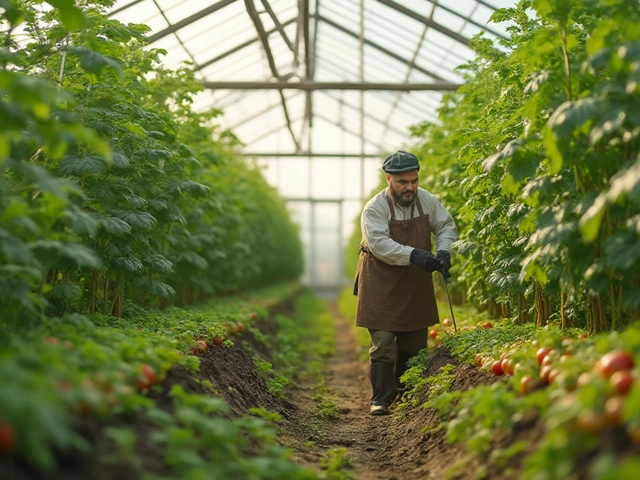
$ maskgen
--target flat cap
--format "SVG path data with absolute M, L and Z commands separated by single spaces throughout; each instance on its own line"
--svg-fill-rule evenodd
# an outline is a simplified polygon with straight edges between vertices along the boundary
M 418 159 L 414 154 L 403 151 L 398 151 L 386 157 L 383 163 L 382 168 L 384 172 L 392 174 L 393 173 L 401 173 L 420 169 L 420 165 Z

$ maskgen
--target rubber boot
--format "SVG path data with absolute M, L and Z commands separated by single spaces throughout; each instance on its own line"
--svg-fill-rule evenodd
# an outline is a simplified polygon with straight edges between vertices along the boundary
M 391 363 L 373 360 L 371 361 L 370 376 L 372 391 L 371 406 L 377 405 L 390 406 L 397 395 L 394 378 L 394 365 Z
M 397 349 L 395 362 L 394 373 L 394 380 L 396 388 L 398 399 L 401 397 L 405 390 L 405 385 L 400 381 L 400 377 L 405 373 L 408 368 L 407 362 L 415 355 L 410 352 L 401 349 Z

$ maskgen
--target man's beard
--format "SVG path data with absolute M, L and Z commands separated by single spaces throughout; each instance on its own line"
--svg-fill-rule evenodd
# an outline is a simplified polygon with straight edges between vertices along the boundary
M 407 207 L 411 205 L 414 201 L 416 197 L 416 193 L 415 191 L 411 197 L 412 198 L 406 198 L 401 195 L 403 194 L 398 194 L 394 189 L 390 188 L 391 193 L 392 197 L 396 202 L 405 207 Z

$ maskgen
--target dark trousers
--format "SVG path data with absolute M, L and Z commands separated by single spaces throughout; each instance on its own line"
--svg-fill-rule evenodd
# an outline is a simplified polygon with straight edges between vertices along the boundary
M 406 370 L 408 361 L 427 345 L 427 328 L 409 332 L 392 332 L 369 329 L 372 345 L 369 351 L 371 360 L 370 377 L 372 388 L 371 404 L 391 405 L 402 388 L 400 378 Z

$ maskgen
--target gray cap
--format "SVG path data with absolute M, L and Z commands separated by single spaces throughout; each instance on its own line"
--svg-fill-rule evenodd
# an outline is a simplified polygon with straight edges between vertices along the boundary
M 403 151 L 397 151 L 386 158 L 383 163 L 382 168 L 386 173 L 401 173 L 420 169 L 420 165 L 418 159 L 414 154 Z

